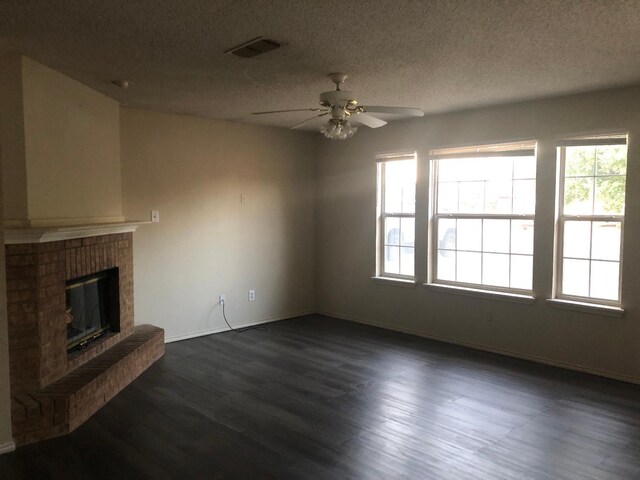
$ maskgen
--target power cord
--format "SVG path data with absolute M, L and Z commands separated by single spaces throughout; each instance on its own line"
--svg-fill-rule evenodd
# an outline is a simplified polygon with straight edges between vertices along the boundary
M 244 328 L 240 329 L 236 329 L 232 327 L 227 319 L 225 309 L 225 300 L 220 300 L 219 302 L 222 306 L 222 312 L 224 320 L 229 329 L 234 332 L 241 333 L 247 331 L 247 330 L 258 329 L 266 330 L 266 326 L 264 325 L 259 325 L 251 326 Z
M 225 300 L 220 300 L 220 302 L 222 306 L 222 311 L 224 320 L 230 330 L 236 332 L 237 330 L 232 327 L 228 321 L 226 317 L 225 308 Z

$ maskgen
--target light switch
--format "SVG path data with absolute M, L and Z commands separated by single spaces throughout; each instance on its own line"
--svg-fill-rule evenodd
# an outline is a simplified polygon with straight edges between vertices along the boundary
M 151 213 L 151 222 L 157 223 L 158 221 L 159 223 L 159 211 L 157 210 L 152 210 Z

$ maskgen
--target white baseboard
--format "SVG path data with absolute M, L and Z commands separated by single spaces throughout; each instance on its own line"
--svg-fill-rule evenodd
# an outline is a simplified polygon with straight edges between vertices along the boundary
M 632 377 L 573 364 L 561 362 L 543 357 L 516 352 L 452 339 L 428 334 L 413 330 L 354 317 L 328 312 L 319 312 L 319 314 L 339 319 L 368 325 L 384 329 L 422 337 L 428 339 L 493 353 L 525 360 L 537 363 L 565 369 L 594 375 L 630 383 L 640 384 L 640 378 Z
M 1 444 L 0 445 L 0 455 L 11 452 L 15 450 L 15 442 L 11 441 Z
M 225 325 L 225 326 L 209 330 L 194 332 L 168 337 L 165 338 L 165 343 L 170 343 L 213 334 L 231 331 L 231 329 Z M 233 325 L 233 329 L 242 329 L 253 326 L 289 319 L 301 316 L 310 315 L 316 312 L 311 311 L 303 311 L 305 312 L 294 313 L 283 316 L 273 317 L 252 322 L 241 324 Z

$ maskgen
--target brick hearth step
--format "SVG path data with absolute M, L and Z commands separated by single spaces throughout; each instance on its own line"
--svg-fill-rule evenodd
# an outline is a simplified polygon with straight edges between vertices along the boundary
M 164 331 L 160 328 L 150 325 L 142 325 L 136 327 L 133 333 L 99 355 L 33 395 L 17 395 L 12 398 L 12 412 L 15 444 L 21 445 L 61 435 L 73 431 L 136 378 L 147 368 L 164 354 Z

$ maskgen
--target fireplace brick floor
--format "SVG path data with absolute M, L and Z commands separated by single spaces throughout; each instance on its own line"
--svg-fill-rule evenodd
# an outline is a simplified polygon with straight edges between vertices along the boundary
M 136 326 L 134 332 L 100 354 L 53 383 L 33 394 L 19 394 L 12 397 L 13 438 L 18 446 L 69 433 L 79 426 L 136 378 L 147 368 L 164 354 L 164 331 L 160 328 L 149 325 Z

